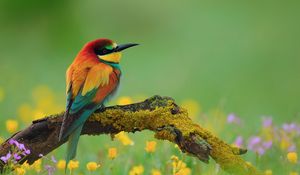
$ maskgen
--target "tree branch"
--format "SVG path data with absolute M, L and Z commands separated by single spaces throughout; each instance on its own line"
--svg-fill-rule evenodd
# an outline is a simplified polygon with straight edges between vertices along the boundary
M 142 102 L 128 105 L 120 106 L 106 107 L 103 111 L 94 113 L 85 124 L 81 135 L 117 134 L 121 131 L 129 132 L 133 132 L 145 130 L 150 130 L 154 132 L 157 139 L 167 140 L 177 144 L 182 151 L 194 156 L 204 162 L 208 163 L 209 156 L 215 160 L 220 166 L 224 170 L 232 174 L 241 175 L 253 175 L 260 174 L 253 166 L 245 162 L 239 155 L 245 153 L 247 150 L 232 147 L 221 140 L 205 129 L 196 124 L 189 118 L 186 110 L 176 105 L 173 99 L 166 97 L 154 96 Z M 46 155 L 67 141 L 66 139 L 58 142 L 58 137 L 63 115 L 64 113 L 48 116 L 42 119 L 35 121 L 28 127 L 12 136 L 0 145 L 0 157 L 7 154 L 10 150 L 9 139 L 14 139 L 22 143 L 31 150 L 31 154 L 24 158 L 23 162 L 26 161 L 30 164 L 39 159 L 39 154 Z M 4 167 L 0 163 L 0 170 Z

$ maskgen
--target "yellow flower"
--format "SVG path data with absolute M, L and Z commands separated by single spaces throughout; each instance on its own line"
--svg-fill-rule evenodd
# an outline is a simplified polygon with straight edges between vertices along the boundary
M 95 171 L 96 169 L 100 167 L 100 165 L 95 162 L 88 162 L 86 166 L 87 170 L 91 172 L 91 171 Z
M 177 175 L 190 175 L 191 173 L 191 169 L 189 168 L 182 168 L 184 169 L 180 169 L 177 173 L 174 174 Z
M 5 94 L 3 89 L 1 87 L 0 90 L 0 102 L 2 102 L 4 100 Z
M 44 85 L 40 85 L 35 88 L 34 88 L 32 92 L 32 96 L 35 102 L 37 103 L 38 107 L 39 108 L 43 108 L 41 109 L 47 108 L 53 104 L 54 100 L 54 93 L 48 86 Z
M 296 164 L 297 163 L 297 159 L 298 157 L 296 152 L 289 152 L 287 155 L 287 160 L 291 163 Z
M 33 115 L 32 108 L 29 104 L 22 104 L 18 109 L 18 115 L 21 120 L 26 123 L 31 122 L 29 121 L 33 121 L 32 120 Z
M 23 163 L 21 167 L 26 170 L 29 170 L 30 168 L 30 166 L 28 162 L 27 163 L 27 159 L 26 162 Z
M 296 172 L 290 172 L 289 175 L 298 175 L 298 173 Z
M 179 160 L 177 156 L 173 156 L 171 157 L 173 170 L 173 175 L 190 175 L 191 173 L 190 167 L 189 169 L 184 162 L 180 160 Z
M 33 114 L 33 120 L 37 120 L 42 118 L 46 116 L 47 115 L 43 112 L 39 110 L 35 110 L 31 112 L 33 112 L 32 116 Z
M 196 118 L 197 114 L 198 116 L 201 111 L 201 108 L 197 101 L 190 99 L 186 99 L 188 100 L 184 100 L 181 105 L 183 108 L 187 109 L 188 113 L 190 118 Z
M 36 160 L 31 166 L 31 168 L 35 170 L 35 171 L 39 173 L 40 171 L 41 173 L 41 168 L 42 160 L 40 159 L 38 160 Z
M 66 162 L 65 160 L 64 160 L 59 160 L 56 165 L 57 169 L 63 170 L 64 168 L 65 170 Z
M 127 96 L 122 96 L 124 97 L 120 97 L 117 101 L 117 104 L 120 105 L 124 105 L 131 104 L 132 103 L 132 99 L 131 98 Z
M 272 175 L 272 170 L 269 169 L 265 171 L 264 174 L 267 175 Z
M 17 131 L 18 127 L 18 122 L 15 120 L 7 120 L 6 123 L 6 127 L 7 131 L 11 134 Z
M 63 105 L 56 101 L 55 94 L 53 91 L 46 86 L 42 85 L 43 86 L 39 86 L 34 89 L 33 90 L 32 95 L 34 103 L 34 106 L 31 105 L 26 103 L 21 105 L 18 109 L 18 115 L 21 120 L 26 123 L 30 122 L 33 120 L 40 119 L 40 118 L 50 114 L 56 113 L 62 110 L 63 110 Z
M 156 148 L 156 144 L 158 144 L 154 141 L 147 141 L 146 143 L 146 147 L 145 148 L 146 152 L 151 153 L 155 152 Z
M 108 157 L 111 159 L 113 159 L 117 157 L 117 149 L 113 147 L 111 148 L 109 148 L 108 153 Z
M 79 163 L 80 162 L 71 160 L 68 164 L 68 169 L 72 171 L 73 170 L 78 168 L 79 167 Z
M 291 143 L 286 139 L 282 139 L 280 143 L 280 147 L 282 150 L 286 150 L 290 147 Z
M 27 171 L 23 168 L 18 167 L 18 168 L 15 169 L 16 175 L 24 175 L 26 172 Z
M 154 169 L 151 171 L 151 175 L 161 175 L 161 172 L 158 170 Z
M 175 166 L 177 170 L 180 170 L 186 168 L 186 164 L 182 161 L 180 160 L 173 165 L 174 166 Z
M 121 132 L 115 135 L 115 138 L 121 142 L 122 144 L 126 146 L 127 145 L 133 145 L 134 143 L 124 131 L 121 131 Z
M 179 161 L 179 158 L 177 156 L 173 155 L 171 156 L 171 160 L 177 162 L 175 161 Z
M 46 115 L 53 114 L 51 113 L 56 113 L 62 110 L 64 108 L 59 104 L 60 103 L 56 101 L 55 94 L 50 88 L 44 85 L 42 85 L 35 88 L 32 93 L 33 97 L 32 95 L 34 101 L 36 105 L 34 108 L 37 111 L 42 111 L 42 113 L 38 112 L 33 116 L 38 117 L 43 113 Z
M 137 166 L 135 166 L 130 170 L 129 175 L 142 175 L 144 171 L 144 167 L 141 165 Z

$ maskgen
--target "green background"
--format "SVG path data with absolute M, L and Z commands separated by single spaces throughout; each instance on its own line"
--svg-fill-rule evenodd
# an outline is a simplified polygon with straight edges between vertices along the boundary
M 5 104 L 5 115 L 14 115 L 14 109 L 20 101 L 26 100 L 29 91 L 38 84 L 45 84 L 61 95 L 62 101 L 65 85 L 64 80 L 65 70 L 85 42 L 102 37 L 114 39 L 117 43 L 136 42 L 141 46 L 129 50 L 124 54 L 121 65 L 124 73 L 120 95 L 134 95 L 138 94 L 151 95 L 157 94 L 173 96 L 176 100 L 191 98 L 197 99 L 206 110 L 220 103 L 224 103 L 226 111 L 233 111 L 243 117 L 251 119 L 263 114 L 272 115 L 277 118 L 291 119 L 297 115 L 300 105 L 300 25 L 299 20 L 300 14 L 298 1 L 240 1 L 181 1 L 167 0 L 162 2 L 158 0 L 148 1 L 133 0 L 127 1 L 81 1 L 77 0 L 69 1 L 56 0 L 52 1 L 17 1 L 1 0 L 0 5 L 0 61 L 0 85 L 5 88 L 9 97 Z

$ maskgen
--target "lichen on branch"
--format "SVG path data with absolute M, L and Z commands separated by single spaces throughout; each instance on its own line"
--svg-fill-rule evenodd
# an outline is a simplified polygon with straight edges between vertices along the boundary
M 189 118 L 186 110 L 178 106 L 173 99 L 166 97 L 154 96 L 142 102 L 123 106 L 114 106 L 105 108 L 101 111 L 94 113 L 85 124 L 81 134 L 93 135 L 106 134 L 114 135 L 122 131 L 129 132 L 133 132 L 145 130 L 152 130 L 155 134 L 155 138 L 169 141 L 177 144 L 182 151 L 196 157 L 202 161 L 208 163 L 210 157 L 218 163 L 222 169 L 232 174 L 243 175 L 253 175 L 260 174 L 253 166 L 245 162 L 239 155 L 245 153 L 246 150 L 233 147 L 223 141 L 205 129 L 195 123 Z M 33 152 L 28 156 L 22 160 L 31 163 L 40 158 L 39 154 L 46 155 L 67 141 L 67 140 L 58 141 L 58 136 L 64 112 L 56 115 L 49 116 L 33 122 L 29 127 L 15 134 L 11 138 L 17 140 L 25 144 Z M 10 150 L 9 139 L 0 146 L 0 156 L 4 155 Z M 0 163 L 0 169 L 3 168 Z

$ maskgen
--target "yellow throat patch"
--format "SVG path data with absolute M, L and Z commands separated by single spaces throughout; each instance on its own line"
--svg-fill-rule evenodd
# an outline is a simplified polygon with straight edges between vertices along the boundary
M 105 55 L 98 56 L 100 60 L 101 59 L 109 62 L 119 63 L 121 59 L 122 54 L 120 53 L 122 52 L 115 52 Z

